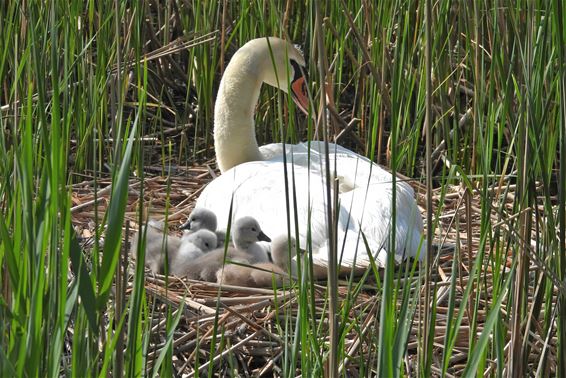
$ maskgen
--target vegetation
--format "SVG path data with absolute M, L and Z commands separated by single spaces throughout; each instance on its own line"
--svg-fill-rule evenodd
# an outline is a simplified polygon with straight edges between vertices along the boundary
M 238 1 L 8 1 L 0 4 L 0 282 L 0 376 L 172 375 L 179 352 L 179 329 L 186 329 L 184 301 L 159 301 L 147 287 L 142 263 L 127 271 L 126 220 L 141 221 L 142 214 L 131 215 L 132 187 L 144 199 L 144 176 L 166 176 L 160 194 L 168 193 L 159 211 L 179 217 L 171 208 L 186 208 L 195 197 L 176 189 L 175 178 L 200 184 L 183 166 L 201 166 L 213 158 L 212 139 L 213 103 L 220 76 L 232 53 L 250 38 L 269 35 L 282 36 L 302 45 L 307 60 L 314 105 L 319 103 L 321 82 L 329 83 L 329 136 L 410 178 L 422 204 L 427 193 L 432 201 L 430 230 L 435 245 L 425 267 L 410 262 L 398 269 L 392 266 L 341 283 L 336 344 L 329 342 L 327 291 L 305 278 L 288 291 L 293 305 L 269 302 L 278 314 L 270 335 L 281 342 L 272 374 L 290 376 L 300 371 L 323 376 L 331 350 L 343 375 L 354 370 L 361 375 L 566 376 L 566 133 L 566 13 L 562 1 L 390 1 L 340 0 L 317 9 L 311 2 Z M 290 142 L 316 136 L 313 121 L 298 114 L 285 96 L 265 87 L 257 112 L 259 144 L 285 138 Z M 182 369 L 208 375 L 238 367 L 218 310 L 205 330 L 189 332 L 191 357 Z M 423 138 L 427 100 L 430 104 L 430 140 Z M 431 4 L 430 33 L 426 33 L 425 3 Z M 79 220 L 88 208 L 91 234 Z M 322 54 L 328 60 L 328 71 L 317 70 Z M 426 70 L 425 50 L 429 48 L 432 70 Z M 84 203 L 83 189 L 94 195 L 92 203 Z M 177 286 L 181 299 L 192 294 Z M 428 73 L 433 92 L 426 93 Z M 427 175 L 434 188 L 426 190 Z M 210 308 L 222 310 L 219 300 Z

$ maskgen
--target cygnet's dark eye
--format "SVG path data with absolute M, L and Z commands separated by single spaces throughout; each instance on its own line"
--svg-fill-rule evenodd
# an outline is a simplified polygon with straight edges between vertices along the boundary
M 255 232 L 257 231 L 255 227 L 252 227 L 252 231 Z

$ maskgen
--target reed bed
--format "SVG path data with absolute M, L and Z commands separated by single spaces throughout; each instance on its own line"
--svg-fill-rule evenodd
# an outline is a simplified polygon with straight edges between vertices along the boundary
M 280 333 L 280 323 L 284 320 L 296 321 L 300 305 L 296 286 L 277 290 L 266 288 L 246 288 L 154 275 L 146 270 L 145 287 L 148 302 L 152 308 L 151 325 L 151 340 L 148 347 L 147 368 L 150 372 L 161 351 L 168 346 L 166 328 L 167 312 L 181 316 L 171 341 L 173 364 L 177 373 L 192 376 L 206 373 L 210 367 L 215 375 L 282 375 L 285 368 L 282 353 L 289 348 L 290 339 Z M 475 306 L 471 308 L 462 301 L 465 289 L 471 280 L 468 261 L 476 258 L 480 246 L 481 198 L 476 192 L 471 201 L 471 212 L 465 211 L 465 190 L 458 186 L 450 186 L 433 192 L 434 209 L 443 208 L 434 239 L 436 266 L 430 280 L 436 284 L 435 314 L 432 373 L 439 376 L 442 369 L 441 361 L 446 347 L 444 343 L 450 321 L 460 311 L 465 312 L 454 342 L 446 376 L 462 376 L 470 356 L 470 342 L 484 330 L 494 289 L 494 279 L 511 269 L 513 258 L 511 250 L 496 269 L 490 264 L 489 249 L 481 264 L 486 267 L 482 274 Z M 178 168 L 177 175 L 144 177 L 144 200 L 139 197 L 139 180 L 131 179 L 126 215 L 132 233 L 137 227 L 137 209 L 141 206 L 150 219 L 163 220 L 168 208 L 169 234 L 179 233 L 178 227 L 189 214 L 200 191 L 215 175 L 211 161 L 201 166 Z M 346 320 L 360 327 L 353 327 L 343 337 L 347 356 L 340 366 L 340 373 L 348 376 L 375 375 L 377 360 L 376 331 L 379 327 L 379 305 L 381 298 L 374 278 L 364 282 L 356 298 L 348 298 L 349 282 L 346 276 L 339 283 L 339 302 L 350 302 L 351 308 Z M 74 192 L 73 224 L 84 237 L 85 248 L 93 245 L 94 187 L 83 182 Z M 539 367 L 541 350 L 546 350 L 550 372 L 556 371 L 557 336 L 545 339 L 533 333 L 527 365 L 534 372 Z M 408 336 L 404 371 L 410 375 L 418 369 L 419 329 L 413 325 Z M 313 293 L 315 304 L 314 321 L 323 325 L 323 334 L 328 331 L 326 308 L 326 281 L 319 281 Z M 516 190 L 511 184 L 507 192 L 493 188 L 493 204 L 512 211 Z M 400 286 L 407 286 L 424 302 L 422 279 L 414 278 L 399 281 Z M 425 212 L 425 186 L 413 183 L 421 210 Z M 130 261 L 127 269 L 130 279 L 125 289 L 126 297 L 131 294 L 136 261 Z M 509 225 L 492 215 L 495 230 L 504 234 L 509 233 Z M 526 288 L 528 302 L 534 304 L 537 286 L 529 284 Z M 107 211 L 107 202 L 103 193 L 99 196 L 98 213 Z M 498 361 L 488 361 L 485 372 L 492 375 L 497 369 Z M 468 250 L 466 230 L 469 222 L 472 230 L 472 250 Z M 509 316 L 507 297 L 499 309 L 502 317 Z M 529 267 L 530 276 L 541 270 L 534 261 Z M 511 338 L 509 330 L 502 337 L 507 349 Z M 220 344 L 211 355 L 212 342 Z M 416 320 L 423 317 L 423 312 L 416 312 Z M 100 180 L 100 186 L 108 185 L 110 181 Z M 555 291 L 552 296 L 555 301 L 559 293 Z M 455 289 L 452 300 L 450 290 Z M 329 341 L 323 338 L 320 345 Z
M 12 0 L 0 4 L 0 325 L 0 376 L 190 375 L 195 376 L 564 376 L 566 372 L 566 284 L 566 14 L 562 2 L 496 0 L 480 2 L 398 0 L 387 2 L 344 0 L 317 5 L 312 2 L 94 1 L 40 2 Z M 148 217 L 166 220 L 172 234 L 189 213 L 202 188 L 217 175 L 212 145 L 213 105 L 220 76 L 234 51 L 250 38 L 276 34 L 302 45 L 307 62 L 313 104 L 322 103 L 327 129 L 300 115 L 288 99 L 271 88 L 263 88 L 256 115 L 259 144 L 283 139 L 287 142 L 327 137 L 378 162 L 414 187 L 432 245 L 426 265 L 408 262 L 399 267 L 373 268 L 361 277 L 341 277 L 337 283 L 315 282 L 301 275 L 295 284 L 283 290 L 235 288 L 149 275 L 139 263 L 144 254 L 128 255 L 128 242 L 135 228 Z M 329 312 L 339 321 L 330 328 Z

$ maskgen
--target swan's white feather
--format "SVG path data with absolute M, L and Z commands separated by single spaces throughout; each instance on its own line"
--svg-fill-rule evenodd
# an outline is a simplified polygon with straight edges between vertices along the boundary
M 231 201 L 233 196 L 233 220 L 249 215 L 257 219 L 265 233 L 272 237 L 287 233 L 288 215 L 293 228 L 296 205 L 299 230 L 299 243 L 301 248 L 307 249 L 307 233 L 309 223 L 312 243 L 313 260 L 317 265 L 326 266 L 328 259 L 328 249 L 324 155 L 324 144 L 320 141 L 286 146 L 287 171 L 291 214 L 287 215 L 283 157 L 283 148 L 281 144 L 272 144 L 261 147 L 261 152 L 266 160 L 243 163 L 227 171 L 208 185 L 197 201 L 197 206 L 212 210 L 218 216 L 219 228 L 226 228 Z M 338 246 L 340 265 L 345 268 L 365 268 L 370 263 L 361 233 L 365 235 L 369 247 L 380 266 L 385 264 L 389 241 L 392 212 L 391 202 L 393 189 L 391 179 L 391 174 L 365 158 L 341 146 L 329 144 L 329 155 L 332 168 L 336 161 L 339 192 Z M 422 219 L 415 202 L 412 188 L 404 182 L 397 182 L 396 244 L 395 257 L 398 262 L 404 257 L 424 256 L 420 246 L 423 226 Z M 293 182 L 295 187 L 296 203 L 293 196 Z
M 304 109 L 306 94 L 292 83 L 304 84 L 304 79 L 295 71 L 296 65 L 305 66 L 303 55 L 288 42 L 271 36 L 250 41 L 236 52 L 227 67 L 219 87 L 215 108 L 214 140 L 218 165 L 223 174 L 206 186 L 196 205 L 216 212 L 220 229 L 226 228 L 231 202 L 233 198 L 233 220 L 249 215 L 257 219 L 264 232 L 272 238 L 287 233 L 289 222 L 294 237 L 294 223 L 299 225 L 299 244 L 302 249 L 312 250 L 315 269 L 326 266 L 328 261 L 328 244 L 326 176 L 324 143 L 316 142 L 293 145 L 270 144 L 259 148 L 255 137 L 254 111 L 263 82 L 288 92 L 290 88 L 295 99 Z M 367 267 L 370 261 L 362 235 L 367 239 L 368 248 L 382 267 L 387 259 L 387 251 L 393 251 L 397 262 L 405 256 L 423 256 L 421 244 L 423 225 L 411 187 L 403 182 L 396 182 L 396 196 L 395 249 L 390 246 L 393 189 L 392 175 L 366 158 L 338 145 L 330 144 L 328 153 L 331 165 L 331 185 L 337 184 L 339 199 L 337 239 L 340 265 L 346 270 Z M 285 166 L 288 173 L 288 197 L 285 190 Z M 291 201 L 288 215 L 286 197 Z M 310 235 L 312 249 L 307 244 Z

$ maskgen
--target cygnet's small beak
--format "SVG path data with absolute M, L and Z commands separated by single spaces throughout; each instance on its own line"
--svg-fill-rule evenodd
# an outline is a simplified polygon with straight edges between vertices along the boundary
M 192 221 L 188 220 L 178 228 L 181 230 L 190 230 L 191 228 L 191 222 Z
M 271 240 L 266 234 L 261 231 L 260 232 L 258 236 L 258 240 L 261 241 L 271 242 Z
M 309 101 L 308 94 L 306 88 L 306 84 L 304 75 L 299 75 L 292 81 L 291 86 L 291 95 L 294 101 L 301 111 L 308 115 Z

